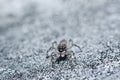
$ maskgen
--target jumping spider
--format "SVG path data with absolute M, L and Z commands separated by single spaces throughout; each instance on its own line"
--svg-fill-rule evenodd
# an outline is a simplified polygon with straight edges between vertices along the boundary
M 57 61 L 58 65 L 60 61 L 63 61 L 67 59 L 71 62 L 74 62 L 72 61 L 76 62 L 76 60 L 75 53 L 71 50 L 70 49 L 74 46 L 80 49 L 80 51 L 82 51 L 80 47 L 78 45 L 74 44 L 72 40 L 70 39 L 68 43 L 66 42 L 68 41 L 64 39 L 60 41 L 58 45 L 56 41 L 53 42 L 51 47 L 47 50 L 47 54 L 46 58 L 49 58 L 51 55 L 52 68 Z M 49 55 L 48 53 L 50 53 L 48 52 L 52 50 L 56 50 L 54 51 Z

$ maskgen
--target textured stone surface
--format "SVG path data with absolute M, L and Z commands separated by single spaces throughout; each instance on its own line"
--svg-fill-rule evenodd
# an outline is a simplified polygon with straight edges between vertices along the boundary
M 120 36 L 120 0 L 90 0 L 92 1 L 86 0 L 60 0 L 58 1 L 52 0 L 2 0 L 0 2 L 0 80 L 114 80 L 120 80 Z M 69 65 L 66 61 L 60 63 L 55 65 L 57 66 L 53 69 L 51 67 L 50 59 L 46 59 L 46 51 L 50 46 L 53 41 L 59 41 L 62 39 L 67 39 L 65 40 L 73 39 L 74 42 L 82 48 L 82 52 L 80 52 L 76 49 L 73 49 L 77 58 L 77 64 L 72 70 Z

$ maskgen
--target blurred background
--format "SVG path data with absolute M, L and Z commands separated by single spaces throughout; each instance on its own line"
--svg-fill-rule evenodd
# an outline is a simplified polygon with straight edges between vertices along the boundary
M 0 0 L 0 80 L 57 80 L 111 80 L 116 79 L 114 80 L 119 80 L 120 71 L 120 26 L 119 28 L 120 22 L 120 0 Z M 75 66 L 74 71 L 67 69 L 65 69 L 70 66 L 68 66 L 65 62 L 64 66 L 57 65 L 57 69 L 51 70 L 50 59 L 45 59 L 46 51 L 50 46 L 53 41 L 57 41 L 58 42 L 63 39 L 67 40 L 71 39 L 78 45 L 82 48 L 83 52 L 79 52 L 75 49 L 73 49 L 76 54 L 78 64 Z

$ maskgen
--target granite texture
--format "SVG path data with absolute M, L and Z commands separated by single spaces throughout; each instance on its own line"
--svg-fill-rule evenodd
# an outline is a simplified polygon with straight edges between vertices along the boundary
M 120 0 L 1 0 L 0 3 L 0 80 L 120 80 L 120 23 Z M 46 52 L 51 45 L 54 40 L 58 42 L 63 39 L 67 40 L 72 39 L 75 43 L 81 47 L 82 52 L 75 48 L 72 49 L 75 53 L 77 63 L 71 70 L 70 64 L 68 64 L 66 60 L 54 66 L 56 67 L 52 69 L 50 59 L 46 59 Z

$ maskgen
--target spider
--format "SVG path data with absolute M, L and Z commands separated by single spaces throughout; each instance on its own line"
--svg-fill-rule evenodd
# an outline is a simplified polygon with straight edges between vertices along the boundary
M 60 61 L 64 61 L 68 59 L 70 62 L 74 62 L 72 61 L 76 62 L 76 60 L 75 53 L 71 50 L 70 49 L 74 46 L 80 49 L 80 51 L 82 51 L 80 47 L 78 45 L 74 44 L 72 39 L 69 40 L 67 44 L 67 40 L 64 39 L 60 41 L 58 45 L 56 41 L 53 42 L 51 47 L 47 50 L 47 54 L 46 58 L 49 58 L 51 55 L 52 68 L 56 62 L 57 63 L 59 64 Z M 54 51 L 49 55 L 48 53 L 50 53 L 48 52 L 52 50 L 56 50 Z

